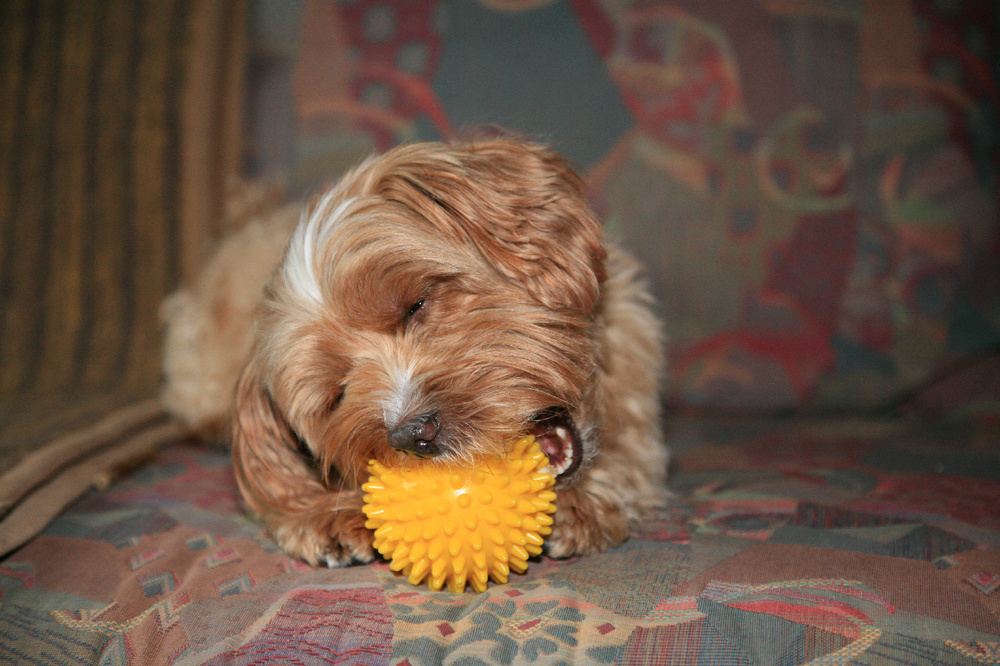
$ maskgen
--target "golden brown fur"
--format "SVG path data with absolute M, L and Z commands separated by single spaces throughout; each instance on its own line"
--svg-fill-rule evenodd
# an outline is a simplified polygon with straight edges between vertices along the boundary
M 284 550 L 313 564 L 337 565 L 373 559 L 370 532 L 364 528 L 360 489 L 370 457 L 392 465 L 408 454 L 396 448 L 428 450 L 438 459 L 474 465 L 478 453 L 502 451 L 511 438 L 530 431 L 547 441 L 566 469 L 558 479 L 556 524 L 545 545 L 553 557 L 596 552 L 627 539 L 629 522 L 663 499 L 667 455 L 660 438 L 657 391 L 661 363 L 659 329 L 637 277 L 638 266 L 623 251 L 603 243 L 600 227 L 586 203 L 581 180 L 547 148 L 504 139 L 456 145 L 422 144 L 401 147 L 361 164 L 306 210 L 256 313 L 256 330 L 249 355 L 233 350 L 243 368 L 233 410 L 233 455 L 240 489 L 251 508 L 263 517 Z M 190 319 L 219 308 L 189 303 L 184 316 Z M 183 382 L 176 369 L 167 366 L 168 388 Z M 174 411 L 184 417 L 187 409 L 175 390 Z M 246 318 L 218 329 L 249 328 Z M 167 358 L 183 358 L 185 349 L 174 349 Z M 235 260 L 214 271 L 237 270 Z

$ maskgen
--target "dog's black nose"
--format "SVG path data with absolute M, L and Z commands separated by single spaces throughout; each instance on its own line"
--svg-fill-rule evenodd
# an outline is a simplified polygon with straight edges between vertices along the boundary
M 391 429 L 388 436 L 390 446 L 396 449 L 422 458 L 436 456 L 439 452 L 439 447 L 435 440 L 439 431 L 439 418 L 437 413 L 419 416 L 401 425 Z

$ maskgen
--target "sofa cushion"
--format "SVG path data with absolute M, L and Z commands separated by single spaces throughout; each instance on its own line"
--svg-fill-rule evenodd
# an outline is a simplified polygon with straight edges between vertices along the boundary
M 228 455 L 177 441 L 150 464 L 104 493 L 89 493 L 22 549 L 0 561 L 0 662 L 190 664 L 311 663 L 405 664 L 462 663 L 805 663 L 817 658 L 830 663 L 992 663 L 1000 640 L 1000 458 L 980 443 L 997 440 L 996 423 L 932 431 L 922 424 L 897 421 L 691 421 L 674 422 L 669 436 L 676 444 L 675 496 L 664 511 L 635 526 L 630 541 L 603 554 L 566 560 L 533 559 L 527 572 L 481 594 L 438 592 L 412 586 L 384 562 L 338 569 L 313 569 L 284 555 L 257 522 L 243 515 Z
M 221 222 L 224 181 L 236 172 L 244 56 L 242 1 L 167 0 L 103 3 L 76 0 L 49 5 L 33 2 L 4 3 L 0 48 L 0 264 L 0 474 L 8 470 L 41 443 L 97 421 L 116 408 L 156 395 L 160 379 L 160 302 L 183 279 L 191 277 Z

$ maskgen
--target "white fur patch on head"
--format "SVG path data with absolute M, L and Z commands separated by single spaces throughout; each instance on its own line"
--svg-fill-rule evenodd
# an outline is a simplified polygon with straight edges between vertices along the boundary
M 309 305 L 320 305 L 323 300 L 322 290 L 319 277 L 319 255 L 327 239 L 346 217 L 345 212 L 355 200 L 348 197 L 331 210 L 337 190 L 333 190 L 322 198 L 309 217 L 304 214 L 292 237 L 281 269 L 283 277 L 290 290 Z
M 386 425 L 390 428 L 400 425 L 404 418 L 412 415 L 420 406 L 422 395 L 422 386 L 420 380 L 414 376 L 414 369 L 412 365 L 393 365 L 387 368 L 390 382 L 390 390 L 382 401 L 383 414 Z

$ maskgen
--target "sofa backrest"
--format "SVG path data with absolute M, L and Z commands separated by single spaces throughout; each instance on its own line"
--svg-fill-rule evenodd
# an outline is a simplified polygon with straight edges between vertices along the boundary
M 600 2 L 596 0 L 392 0 L 340 2 L 305 0 L 296 14 L 280 10 L 281 2 L 257 3 L 255 77 L 251 79 L 251 164 L 261 173 L 281 171 L 300 189 L 313 186 L 368 152 L 411 140 L 446 139 L 485 124 L 497 124 L 553 142 L 578 164 L 589 180 L 593 201 L 610 230 L 644 260 L 670 336 L 671 378 L 667 396 L 674 405 L 740 411 L 810 408 L 872 408 L 891 404 L 962 358 L 995 348 L 1000 339 L 998 201 L 998 11 L 990 0 L 940 3 L 920 0 Z

